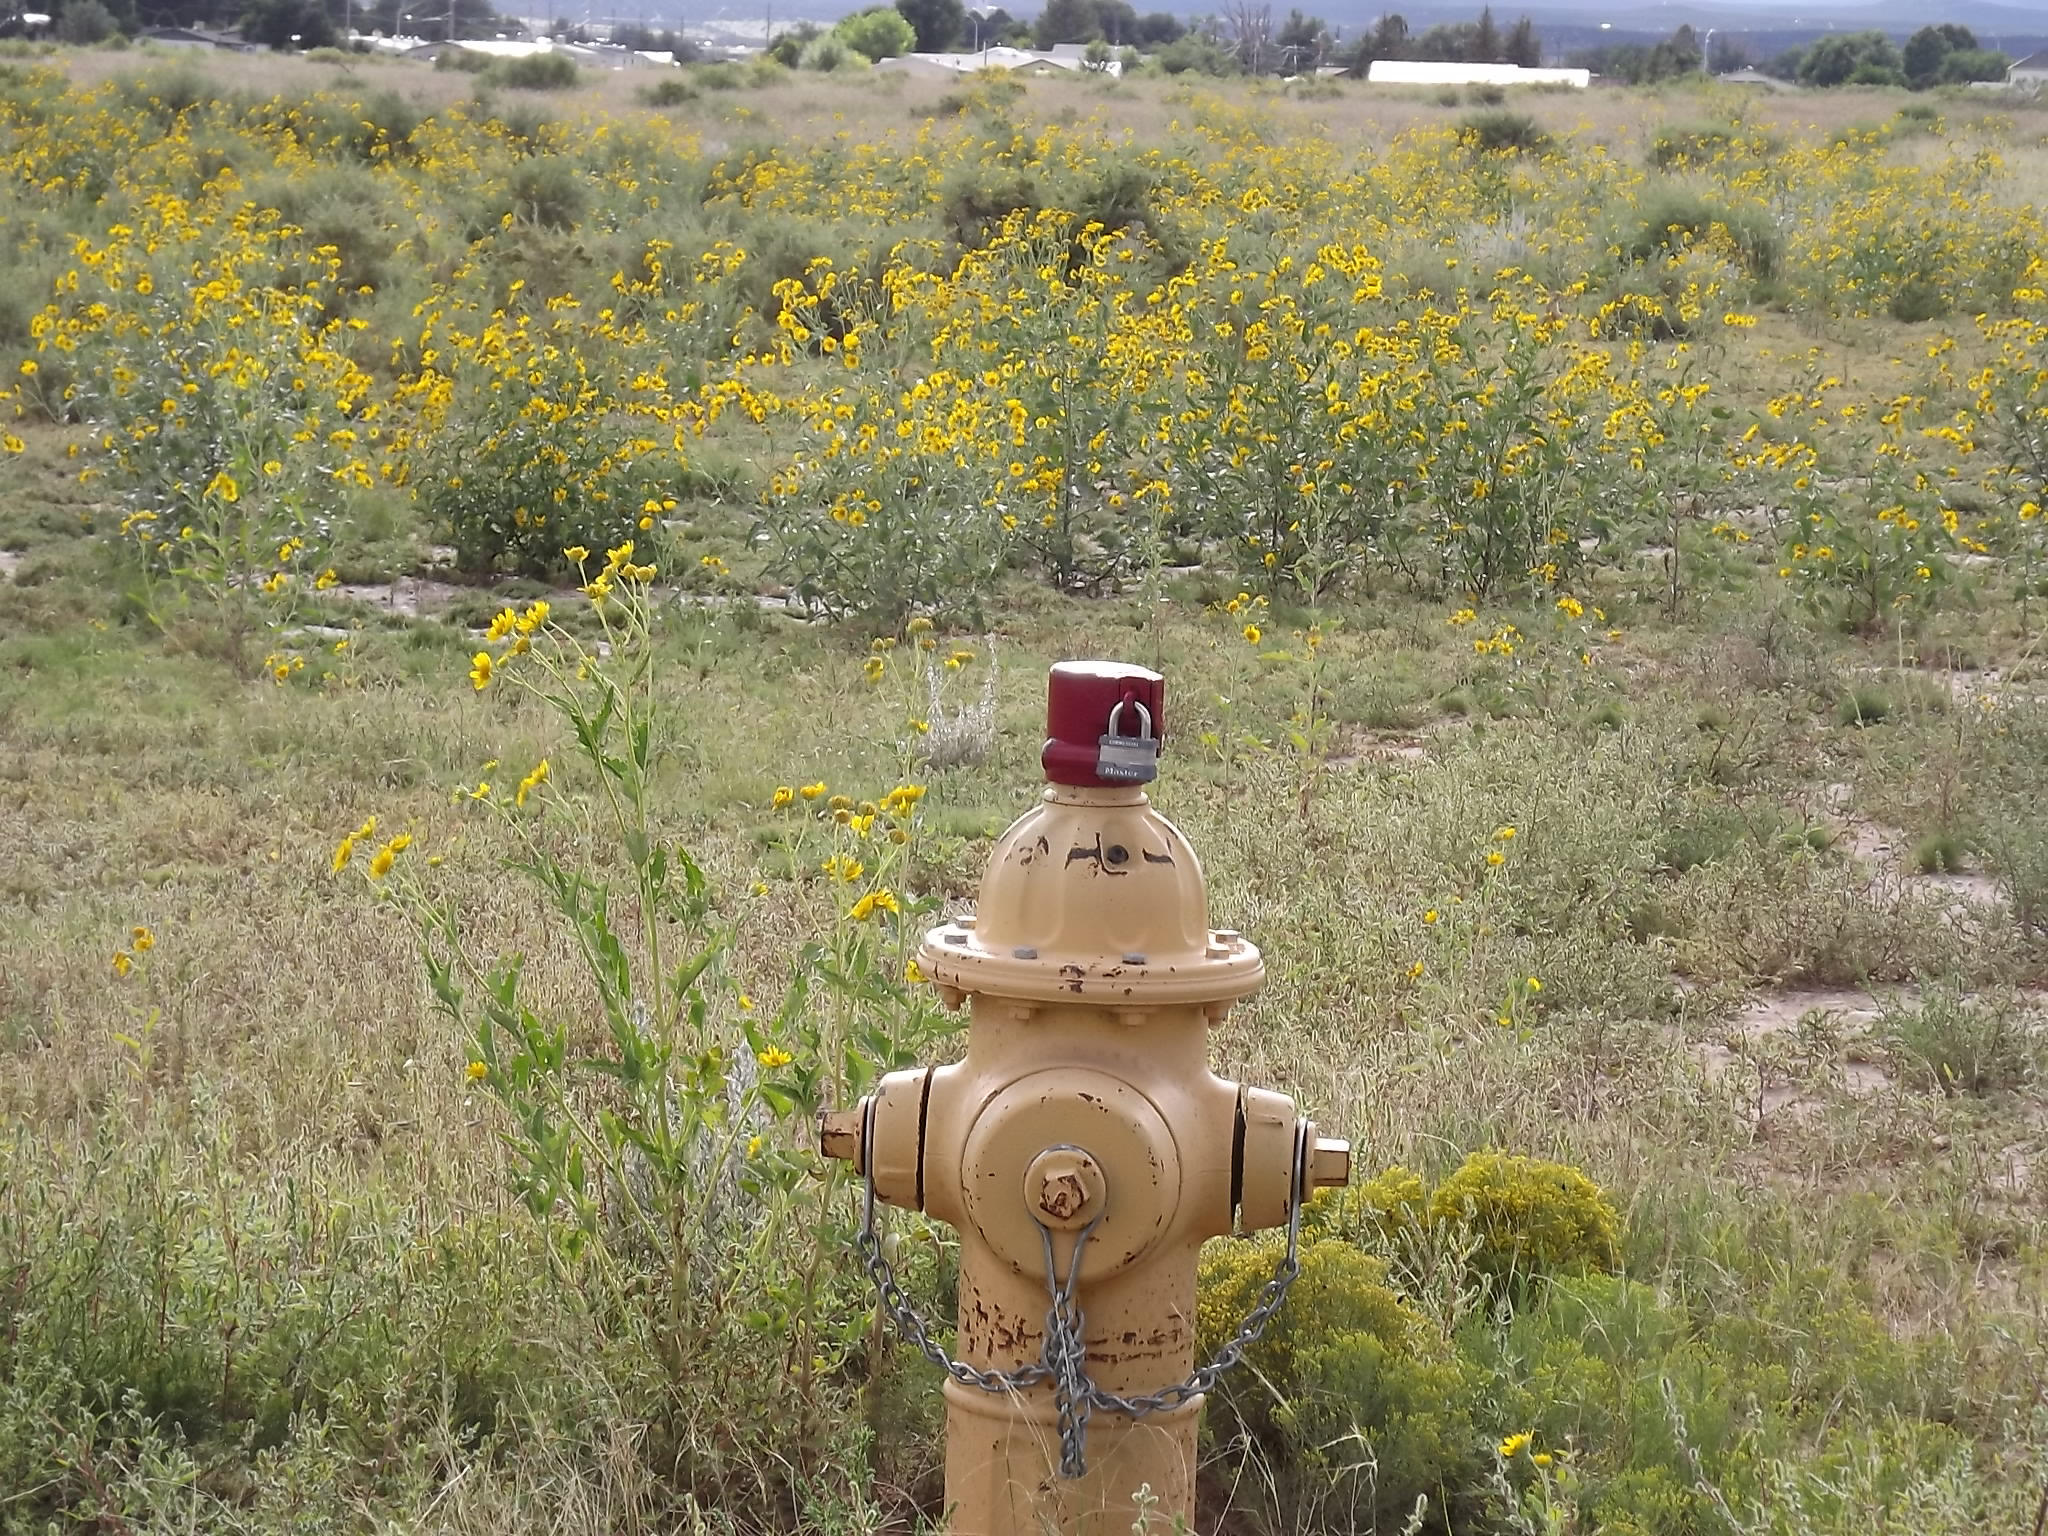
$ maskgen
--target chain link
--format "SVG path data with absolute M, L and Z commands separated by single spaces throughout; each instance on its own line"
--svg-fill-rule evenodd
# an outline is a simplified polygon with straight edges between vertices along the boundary
M 931 1336 L 930 1327 L 910 1302 L 884 1252 L 876 1226 L 876 1195 L 871 1164 L 874 1108 L 870 1104 L 863 1143 L 864 1189 L 862 1224 L 855 1242 L 884 1309 L 902 1335 L 935 1365 L 961 1384 L 992 1393 L 1013 1392 L 1050 1382 L 1053 1386 L 1061 1444 L 1060 1477 L 1071 1479 L 1084 1475 L 1087 1424 L 1097 1408 L 1135 1418 L 1178 1408 L 1213 1389 L 1220 1377 L 1239 1364 L 1274 1320 L 1299 1272 L 1299 1228 L 1308 1170 L 1307 1125 L 1298 1122 L 1294 1140 L 1285 1253 L 1252 1308 L 1215 1356 L 1181 1382 L 1148 1394 L 1121 1396 L 1097 1387 L 1087 1374 L 1085 1316 L 1075 1301 L 1086 1243 L 1107 1213 L 1107 1206 L 1077 1235 L 1065 1277 L 1059 1276 L 1052 1231 L 1034 1217 L 1042 1239 L 1049 1302 L 1041 1360 L 1012 1371 L 985 1371 L 950 1356 Z

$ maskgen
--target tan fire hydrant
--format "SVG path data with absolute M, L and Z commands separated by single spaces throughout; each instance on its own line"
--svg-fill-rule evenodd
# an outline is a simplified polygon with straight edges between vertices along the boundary
M 1233 931 L 1210 929 L 1202 870 L 1188 841 L 1147 803 L 1164 723 L 1162 677 L 1137 666 L 1078 661 L 1051 670 L 1043 800 L 1004 833 L 982 882 L 976 914 L 931 930 L 917 958 L 950 1007 L 972 1000 L 967 1052 L 954 1066 L 890 1073 L 857 1108 L 825 1116 L 823 1151 L 853 1161 L 868 1183 L 862 1249 L 891 1318 L 947 1372 L 946 1502 L 954 1536 L 1008 1536 L 1053 1531 L 1125 1536 L 1145 1506 L 1161 1521 L 1193 1516 L 1198 1417 L 1204 1392 L 1279 1307 L 1294 1269 L 1294 1231 L 1307 1192 L 1348 1179 L 1349 1146 L 1319 1139 L 1287 1096 L 1221 1080 L 1206 1067 L 1206 1029 L 1264 980 L 1260 952 Z M 1214 1362 L 1194 1370 L 1197 1256 L 1203 1240 L 1242 1229 L 1289 1227 L 1288 1252 L 1254 1314 Z M 874 1200 L 923 1211 L 958 1228 L 961 1246 L 956 1360 L 936 1346 L 896 1285 L 873 1227 Z

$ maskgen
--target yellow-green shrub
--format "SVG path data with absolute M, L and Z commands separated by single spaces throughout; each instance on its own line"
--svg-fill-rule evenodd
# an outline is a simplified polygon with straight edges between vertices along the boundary
M 1440 1332 L 1388 1286 L 1385 1264 L 1346 1242 L 1325 1239 L 1307 1242 L 1292 1294 L 1266 1334 L 1211 1397 L 1206 1422 L 1209 1434 L 1257 1452 L 1271 1472 L 1272 1515 L 1287 1529 L 1334 1522 L 1315 1506 L 1334 1498 L 1354 1506 L 1334 1524 L 1367 1529 L 1407 1513 L 1424 1494 L 1434 1509 L 1471 1479 L 1480 1444 L 1469 1415 L 1469 1373 Z M 1272 1273 L 1282 1240 L 1271 1234 L 1255 1240 L 1212 1245 L 1203 1257 L 1198 1315 L 1199 1349 L 1211 1354 L 1230 1337 Z
M 1473 1267 L 1501 1278 L 1613 1268 L 1617 1259 L 1617 1212 L 1602 1190 L 1582 1172 L 1566 1165 L 1496 1152 L 1477 1152 L 1437 1187 L 1428 1204 L 1432 1223 L 1468 1222 L 1480 1243 L 1472 1257 Z
M 1428 1217 L 1428 1190 L 1419 1176 L 1398 1164 L 1362 1183 L 1319 1193 L 1303 1212 L 1303 1230 L 1306 1235 L 1370 1243 L 1388 1241 L 1404 1230 L 1420 1226 Z

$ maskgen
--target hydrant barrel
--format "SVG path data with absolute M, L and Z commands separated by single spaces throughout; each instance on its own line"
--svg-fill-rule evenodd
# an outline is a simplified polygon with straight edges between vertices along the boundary
M 1211 929 L 1201 864 L 1183 834 L 1152 808 L 1142 786 L 1155 776 L 1167 730 L 1165 679 L 1143 668 L 1090 660 L 1056 665 L 1049 680 L 1044 796 L 997 841 L 973 914 L 935 927 L 920 946 L 918 962 L 949 1004 L 971 1008 L 965 1056 L 952 1065 L 889 1074 L 858 1110 L 827 1115 L 820 1147 L 855 1163 L 879 1201 L 922 1210 L 958 1229 L 961 1251 L 954 1377 L 947 1382 L 947 1527 L 958 1536 L 1010 1536 L 1051 1531 L 1123 1536 L 1146 1509 L 1163 1522 L 1193 1518 L 1200 1389 L 1186 1386 L 1195 1364 L 1196 1271 L 1201 1243 L 1236 1231 L 1287 1225 L 1312 1187 L 1348 1178 L 1349 1147 L 1320 1138 L 1287 1096 L 1222 1080 L 1207 1067 L 1207 1029 L 1264 980 L 1260 951 L 1235 931 Z

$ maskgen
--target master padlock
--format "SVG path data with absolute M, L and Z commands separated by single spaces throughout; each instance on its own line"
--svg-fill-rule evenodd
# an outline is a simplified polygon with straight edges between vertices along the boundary
M 1154 780 L 1158 773 L 1159 740 L 1154 736 L 1152 714 L 1143 702 L 1134 698 L 1118 701 L 1110 711 L 1107 732 L 1100 737 L 1095 773 L 1099 779 L 1119 783 L 1142 783 Z M 1138 720 L 1138 735 L 1123 735 L 1120 724 L 1127 707 L 1134 709 Z

